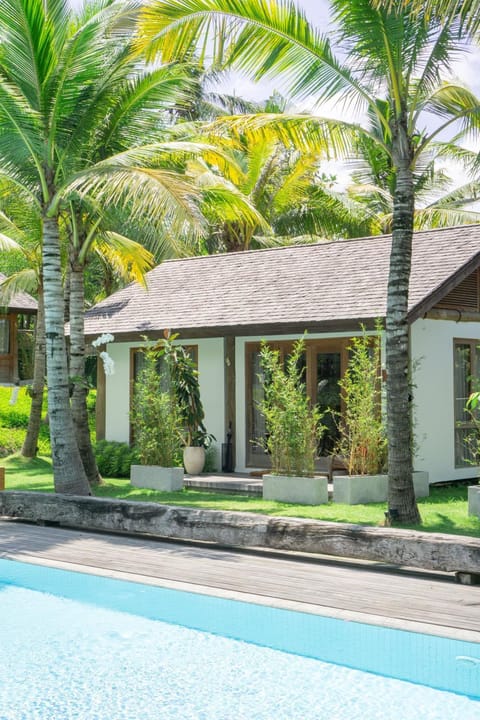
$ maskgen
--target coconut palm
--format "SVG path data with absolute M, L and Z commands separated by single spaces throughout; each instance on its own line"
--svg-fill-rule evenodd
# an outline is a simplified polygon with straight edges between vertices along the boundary
M 136 9 L 136 2 L 115 3 L 110 0 L 99 0 L 80 24 L 76 24 L 65 0 L 1 0 L 0 13 L 0 175 L 16 185 L 38 212 L 42 227 L 42 272 L 45 302 L 48 400 L 55 487 L 58 492 L 85 494 L 90 492 L 76 441 L 69 396 L 70 385 L 64 337 L 60 234 L 60 218 L 71 201 L 94 195 L 99 206 L 115 205 L 132 208 L 131 216 L 138 220 L 141 215 L 140 198 L 144 203 L 143 210 L 155 207 L 159 230 L 167 225 L 171 237 L 201 227 L 202 220 L 194 190 L 179 165 L 166 167 L 166 157 L 191 155 L 196 148 L 160 147 L 155 143 L 115 154 L 96 164 L 85 154 L 94 133 L 98 131 L 97 108 L 104 112 L 101 100 L 112 80 L 112 57 L 117 59 L 116 72 L 121 73 L 124 66 L 121 53 L 126 52 L 122 33 L 129 33 L 128 26 Z
M 32 293 L 37 297 L 38 305 L 35 340 L 33 379 L 29 392 L 32 399 L 26 435 L 20 454 L 28 458 L 36 456 L 45 384 L 45 338 L 41 246 L 41 225 L 39 217 L 18 192 L 10 193 L 3 187 L 4 195 L 2 199 L 11 216 L 16 217 L 16 223 L 4 212 L 0 210 L 0 250 L 6 254 L 14 254 L 22 259 L 20 268 L 12 272 L 2 284 L 0 296 L 1 302 L 7 304 L 15 293 L 22 291 Z M 82 393 L 75 390 L 80 387 L 86 394 L 88 390 L 84 370 L 83 301 L 83 275 L 72 271 L 68 299 L 72 306 L 72 319 L 70 337 L 70 378 L 72 386 L 72 411 L 79 449 L 90 484 L 99 481 L 99 476 L 91 448 L 86 403 Z M 70 251 L 76 258 L 75 262 L 85 265 L 89 255 L 97 257 L 125 283 L 133 281 L 143 282 L 144 275 L 154 264 L 154 257 L 143 245 L 112 231 L 114 221 L 110 219 L 108 232 L 97 225 L 91 235 L 87 237 L 78 255 Z M 69 218 L 65 215 L 62 219 L 62 229 L 68 226 Z M 76 235 L 73 245 L 78 241 L 78 227 Z M 86 432 L 89 440 L 84 440 Z
M 41 420 L 45 383 L 45 338 L 44 303 L 41 264 L 40 225 L 38 215 L 32 212 L 32 208 L 22 200 L 21 194 L 17 191 L 14 195 L 15 199 L 14 208 L 22 218 L 23 229 L 1 210 L 0 215 L 0 250 L 6 254 L 14 254 L 21 259 L 21 267 L 10 274 L 2 284 L 0 296 L 5 305 L 19 291 L 29 292 L 37 297 L 37 310 L 34 351 L 33 376 L 29 391 L 31 403 L 26 435 L 21 449 L 21 455 L 26 458 L 36 457 Z
M 444 166 L 446 160 L 452 160 L 460 164 L 464 172 L 473 176 L 474 155 L 454 143 L 439 142 L 432 145 L 422 162 L 417 162 L 414 180 L 415 199 L 414 228 L 420 230 L 479 222 L 480 216 L 476 211 L 465 208 L 477 200 L 480 192 L 480 184 L 475 180 L 466 183 L 462 186 L 452 189 L 452 182 Z M 395 170 L 392 164 L 392 155 L 384 150 L 383 146 L 389 143 L 390 138 L 376 116 L 369 113 L 369 135 L 358 136 L 356 147 L 357 159 L 351 163 L 353 184 L 346 189 L 352 199 L 364 206 L 371 217 L 372 226 L 380 233 L 388 233 L 392 232 L 393 210 L 393 200 L 395 188 Z
M 197 43 L 209 42 L 215 63 L 227 62 L 256 78 L 282 76 L 292 96 L 317 102 L 334 99 L 343 102 L 350 114 L 367 110 L 377 117 L 389 141 L 379 146 L 390 156 L 395 180 L 393 199 L 392 246 L 388 288 L 386 334 L 387 392 L 387 423 L 389 447 L 389 513 L 401 522 L 419 522 L 420 518 L 413 491 L 412 472 L 411 409 L 409 379 L 408 297 L 415 198 L 415 172 L 432 143 L 443 133 L 456 133 L 478 124 L 480 108 L 477 98 L 463 85 L 442 79 L 453 56 L 465 48 L 471 29 L 461 18 L 468 4 L 445 0 L 437 9 L 436 3 L 408 3 L 401 0 L 332 0 L 332 9 L 337 28 L 336 41 L 343 54 L 335 56 L 330 39 L 311 26 L 302 11 L 290 0 L 265 3 L 261 0 L 246 0 L 240 4 L 235 0 L 152 0 L 141 14 L 139 46 L 146 47 L 151 58 L 160 50 L 164 59 L 180 57 Z M 430 130 L 424 120 L 426 112 L 438 122 Z M 361 133 L 369 132 L 360 122 L 358 128 Z

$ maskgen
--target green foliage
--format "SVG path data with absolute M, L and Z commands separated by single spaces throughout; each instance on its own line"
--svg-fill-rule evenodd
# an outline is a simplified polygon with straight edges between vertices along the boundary
M 213 473 L 218 472 L 218 461 L 216 448 L 213 446 L 209 446 L 211 447 L 206 448 L 205 455 L 205 465 L 204 463 L 203 473 Z
M 13 453 L 20 451 L 24 441 L 28 422 L 31 400 L 28 391 L 28 387 L 22 387 L 19 389 L 16 401 L 14 405 L 9 404 L 13 397 L 13 388 L 9 387 L 0 387 L 0 457 L 5 457 Z M 38 442 L 38 446 L 40 454 L 48 454 L 50 451 L 49 428 L 47 423 L 41 423 L 40 432 Z M 43 409 L 46 411 L 46 401 Z
M 10 387 L 2 387 L 0 390 L 0 426 L 6 428 L 26 428 L 28 424 L 29 413 L 30 409 L 30 398 L 27 389 L 23 387 L 18 390 L 18 394 L 16 398 L 15 404 L 10 404 L 14 398 L 14 388 Z
M 160 351 L 165 362 L 172 382 L 173 388 L 181 413 L 185 436 L 184 441 L 185 445 L 208 448 L 215 438 L 207 432 L 204 422 L 204 410 L 201 400 L 198 373 L 195 363 L 185 348 L 180 345 L 174 345 L 174 340 L 179 336 L 165 333 L 165 338 Z
M 338 454 L 344 457 L 348 464 L 349 474 L 376 474 L 385 469 L 387 449 L 387 441 L 381 411 L 381 366 L 380 362 L 381 344 L 380 335 L 368 336 L 363 328 L 362 336 L 351 339 L 349 364 L 344 376 L 339 383 L 342 390 L 345 409 L 340 424 L 341 435 L 337 450 Z
M 324 429 L 321 423 L 321 414 L 317 407 L 313 406 L 306 394 L 300 362 L 305 349 L 305 343 L 303 338 L 296 343 L 284 366 L 281 360 L 279 352 L 272 349 L 263 341 L 260 354 L 263 373 L 262 381 L 264 392 L 264 398 L 259 404 L 259 409 L 264 416 L 268 434 L 266 446 L 272 460 L 272 469 L 274 473 L 295 476 L 312 475 L 319 440 Z
M 94 449 L 98 470 L 103 477 L 130 478 L 130 465 L 139 463 L 139 455 L 137 449 L 131 447 L 126 443 L 102 440 L 97 442 Z
M 132 416 L 132 424 L 135 441 L 141 463 L 145 465 L 157 465 L 165 467 L 181 466 L 182 411 L 179 407 L 173 387 L 168 365 L 162 362 L 159 373 L 158 362 L 160 351 L 156 348 L 147 346 L 145 350 L 145 363 L 134 386 L 134 395 Z

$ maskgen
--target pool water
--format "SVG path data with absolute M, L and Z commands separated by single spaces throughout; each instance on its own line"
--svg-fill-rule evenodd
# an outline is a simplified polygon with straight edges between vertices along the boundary
M 0 560 L 0 720 L 377 720 L 480 720 L 480 645 L 466 643 L 270 608 L 8 561 Z M 405 666 L 424 668 L 423 675 L 439 675 L 441 684 L 445 667 L 449 668 L 455 689 L 469 690 L 470 697 L 361 670 L 273 648 L 279 645 L 297 652 L 303 643 L 307 655 L 343 653 L 345 663 L 358 666 L 360 657 L 373 655 L 386 673 L 403 668 L 397 658 L 405 656 Z M 224 635 L 259 637 L 269 647 Z M 168 618 L 186 616 L 186 623 L 176 624 L 159 619 L 162 615 Z M 216 633 L 186 627 L 206 625 Z M 371 637 L 370 650 L 363 647 Z

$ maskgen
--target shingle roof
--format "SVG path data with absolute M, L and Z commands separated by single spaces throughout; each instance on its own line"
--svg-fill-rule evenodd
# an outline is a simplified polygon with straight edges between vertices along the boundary
M 279 332 L 291 327 L 343 327 L 385 316 L 387 282 L 391 236 L 378 236 L 360 239 L 191 258 L 164 262 L 147 274 L 148 291 L 134 283 L 98 304 L 87 313 L 86 331 L 89 336 L 109 332 L 115 335 L 154 332 L 169 328 L 180 331 L 187 330 L 209 334 L 235 332 L 239 334 L 277 325 Z M 411 319 L 423 312 L 480 264 L 480 224 L 440 230 L 419 232 L 414 236 L 409 308 Z
M 8 310 L 11 311 L 31 313 L 37 311 L 37 301 L 32 296 L 25 292 L 19 291 L 11 298 L 8 304 Z M 4 274 L 0 273 L 0 285 L 8 277 Z M 0 311 L 5 309 L 5 307 L 0 300 Z

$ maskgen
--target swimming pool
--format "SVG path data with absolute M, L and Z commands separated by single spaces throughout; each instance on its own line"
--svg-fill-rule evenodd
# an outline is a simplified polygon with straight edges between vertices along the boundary
M 0 720 L 215 720 L 375 720 L 478 720 L 480 716 L 480 645 L 302 613 L 5 560 L 0 560 Z

